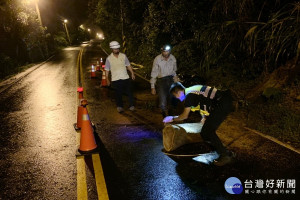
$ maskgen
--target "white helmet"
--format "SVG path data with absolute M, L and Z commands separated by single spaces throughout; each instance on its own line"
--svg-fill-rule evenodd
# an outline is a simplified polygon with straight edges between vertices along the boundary
M 112 43 L 111 41 L 109 45 L 111 49 L 116 49 L 120 48 L 120 44 L 116 41 L 112 41 Z
M 169 51 L 170 53 L 171 49 L 171 46 L 166 44 L 167 45 L 165 45 L 160 49 L 163 51 Z

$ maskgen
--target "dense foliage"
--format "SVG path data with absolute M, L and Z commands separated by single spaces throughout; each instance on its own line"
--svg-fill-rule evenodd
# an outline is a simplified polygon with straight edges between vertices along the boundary
M 44 28 L 40 26 L 38 20 L 37 15 L 34 10 L 27 6 L 25 1 L 21 2 L 13 0 L 8 0 L 6 1 L 1 1 L 1 36 L 12 46 L 14 46 L 10 48 L 24 48 L 25 52 L 19 52 L 14 49 L 16 55 L 10 55 L 18 58 L 24 59 L 28 56 L 31 60 L 35 60 L 34 56 L 37 51 L 42 57 L 46 57 L 48 52 L 45 43 L 46 39 L 46 35 L 44 33 Z M 24 56 L 22 53 L 29 54 Z
M 22 66 L 31 63 L 47 59 L 51 54 L 61 47 L 68 45 L 66 38 L 66 35 L 60 20 L 58 24 L 60 25 L 57 31 L 50 33 L 45 26 L 46 25 L 41 26 L 37 13 L 35 5 L 33 0 L 0 0 L 0 44 L 1 42 L 0 51 L 0 80 L 21 70 Z M 70 32 L 70 36 L 76 44 L 78 38 L 84 40 L 84 33 L 77 31 L 76 33 Z
M 162 45 L 168 43 L 173 46 L 173 54 L 177 57 L 180 72 L 195 74 L 203 74 L 211 69 L 229 64 L 233 67 L 230 69 L 241 77 L 254 78 L 263 72 L 269 73 L 288 60 L 294 58 L 299 51 L 300 31 L 299 21 L 300 3 L 295 1 L 251 0 L 192 0 L 188 1 L 176 0 L 98 0 L 91 0 L 90 5 L 90 18 L 103 29 L 107 39 L 104 45 L 107 49 L 109 41 L 114 40 L 122 41 L 122 36 L 125 36 L 127 53 L 132 60 L 141 63 L 150 68 L 153 60 Z

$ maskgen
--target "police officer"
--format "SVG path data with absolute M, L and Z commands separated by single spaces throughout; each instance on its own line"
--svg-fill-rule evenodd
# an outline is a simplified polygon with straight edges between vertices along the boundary
M 229 90 L 223 91 L 217 90 L 216 88 L 202 85 L 197 85 L 187 88 L 186 88 L 180 83 L 179 82 L 172 84 L 169 92 L 181 101 L 184 101 L 184 111 L 178 116 L 168 116 L 164 118 L 163 123 L 169 123 L 175 121 L 181 121 L 188 118 L 191 109 L 200 105 L 200 109 L 205 111 L 208 115 L 205 120 L 202 120 L 203 126 L 200 134 L 201 134 L 203 140 L 212 145 L 220 156 L 218 159 L 214 160 L 214 165 L 218 166 L 222 166 L 229 163 L 233 160 L 234 154 L 226 149 L 223 145 L 216 133 L 216 131 L 220 125 L 225 119 L 229 113 L 233 111 L 232 98 L 231 94 Z
M 164 45 L 161 49 L 161 54 L 158 55 L 154 60 L 151 75 L 151 81 L 150 79 L 151 87 L 151 92 L 154 96 L 157 92 L 158 93 L 159 101 L 159 106 L 161 110 L 163 117 L 166 117 L 168 112 L 168 104 L 170 103 L 171 97 L 170 93 L 169 92 L 170 87 L 173 83 L 178 81 L 177 74 L 176 76 L 177 66 L 176 59 L 171 53 L 171 47 L 168 45 Z

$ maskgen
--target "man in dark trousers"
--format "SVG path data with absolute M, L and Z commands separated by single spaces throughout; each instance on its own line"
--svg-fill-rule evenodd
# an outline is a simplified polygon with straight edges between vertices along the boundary
M 128 74 L 127 70 L 131 73 L 131 77 L 133 81 L 135 78 L 134 72 L 126 55 L 120 52 L 120 45 L 117 41 L 113 41 L 109 44 L 112 51 L 112 52 L 106 59 L 105 66 L 105 70 L 107 71 L 106 75 L 106 79 L 109 86 L 110 84 L 109 77 L 109 73 L 111 73 L 111 77 L 112 85 L 116 91 L 115 93 L 116 97 L 117 111 L 120 113 L 124 111 L 122 97 L 123 92 L 126 92 L 128 96 L 129 102 L 129 110 L 133 111 L 135 110 L 133 93 L 132 91 L 130 78 Z
M 184 87 L 181 83 L 177 82 L 178 83 L 173 83 L 170 89 L 170 93 L 174 96 L 181 101 L 184 101 L 184 111 L 178 116 L 168 116 L 164 118 L 163 123 L 169 123 L 175 121 L 181 121 L 187 119 L 192 108 L 196 107 L 200 104 L 200 109 L 207 113 L 206 119 L 200 122 L 204 124 L 200 133 L 204 141 L 205 141 L 215 148 L 220 157 L 212 162 L 217 166 L 223 166 L 233 161 L 234 154 L 226 149 L 220 140 L 216 133 L 216 131 L 220 125 L 225 119 L 229 113 L 233 111 L 232 98 L 231 94 L 229 90 L 223 91 L 218 90 L 212 87 L 201 85 L 197 85 L 187 88 Z
M 168 45 L 164 45 L 161 49 L 161 54 L 158 55 L 154 60 L 152 69 L 151 73 L 151 77 L 150 81 L 151 85 L 151 92 L 154 96 L 157 92 L 158 93 L 159 101 L 159 106 L 161 110 L 163 117 L 166 117 L 169 110 L 168 108 L 171 101 L 171 98 L 169 93 L 169 89 L 172 84 L 173 83 L 178 81 L 178 78 L 176 74 L 177 68 L 177 64 L 176 59 L 171 53 L 171 47 Z

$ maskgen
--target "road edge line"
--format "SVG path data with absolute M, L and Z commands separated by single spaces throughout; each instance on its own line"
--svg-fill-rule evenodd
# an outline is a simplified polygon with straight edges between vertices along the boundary
M 275 138 L 268 135 L 266 135 L 255 130 L 251 129 L 247 127 L 245 127 L 243 128 L 254 133 L 261 136 L 261 137 L 265 137 L 264 138 L 276 143 L 277 144 L 290 150 L 296 152 L 294 153 L 300 154 L 300 150 L 299 150 L 295 148 L 290 145 L 284 143 Z
M 84 156 L 79 156 L 76 158 L 77 162 L 77 199 L 82 200 L 87 200 L 88 198 L 87 188 L 86 177 L 86 172 Z
M 108 200 L 109 198 L 104 175 L 102 165 L 101 166 L 100 154 L 92 154 L 92 158 L 93 162 L 95 176 L 97 191 L 98 195 L 98 199 L 104 200 Z
M 92 156 L 94 171 L 96 186 L 98 197 L 98 199 L 109 199 L 108 195 L 108 191 L 106 185 L 103 169 L 101 163 L 100 157 L 100 153 L 98 154 L 92 154 Z M 79 64 L 80 69 L 78 70 L 80 74 L 80 75 L 76 77 L 80 77 L 81 81 L 81 87 L 83 87 L 83 96 L 86 97 L 86 92 L 84 80 L 83 71 L 82 59 L 85 48 L 83 48 L 80 55 Z M 87 107 L 88 113 L 90 112 L 89 107 Z
M 81 200 L 87 200 L 88 198 L 87 188 L 86 177 L 86 172 L 84 156 L 78 156 L 77 158 L 76 156 L 77 172 L 77 199 Z M 82 48 L 79 52 L 77 59 L 77 63 L 76 64 L 78 68 L 76 71 L 76 87 L 80 86 L 79 85 L 79 79 L 80 71 L 79 73 L 80 67 L 80 62 L 83 49 L 82 51 Z M 76 149 L 80 144 L 80 132 L 76 134 Z M 78 94 L 77 92 L 76 99 L 76 107 L 78 103 Z

